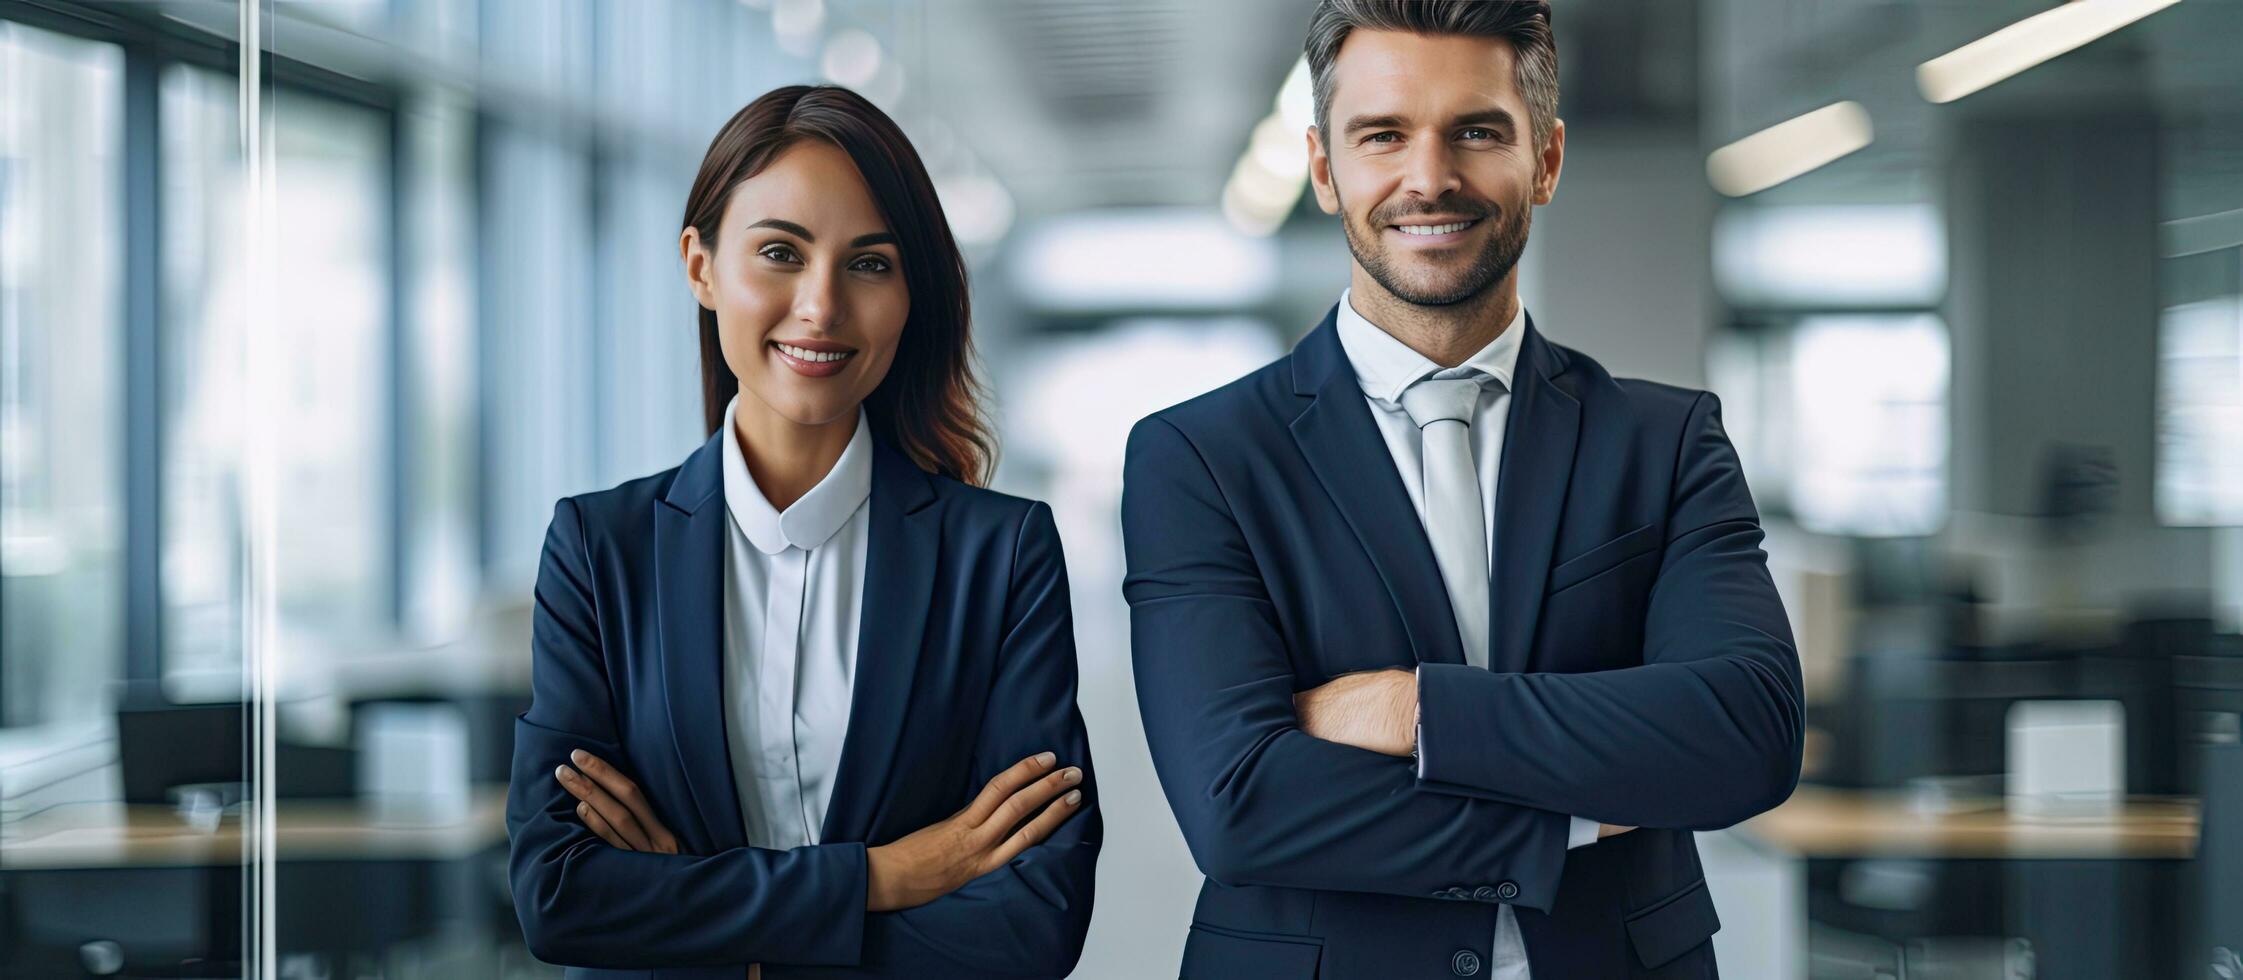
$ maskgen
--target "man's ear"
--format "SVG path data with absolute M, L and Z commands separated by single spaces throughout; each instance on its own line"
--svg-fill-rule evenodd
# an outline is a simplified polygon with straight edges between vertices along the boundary
M 1306 130 L 1305 136 L 1308 146 L 1309 178 L 1320 210 L 1329 215 L 1339 213 L 1339 200 L 1331 178 L 1329 153 L 1323 142 L 1321 128 L 1313 125 Z
M 1539 156 L 1534 192 L 1534 205 L 1539 206 L 1548 204 L 1553 200 L 1558 185 L 1564 156 L 1565 128 L 1563 119 L 1555 120 L 1547 144 L 1543 147 Z
M 715 305 L 714 292 L 711 277 L 712 257 L 701 241 L 697 228 L 689 226 L 681 233 L 680 250 L 689 286 L 699 305 L 713 310 Z

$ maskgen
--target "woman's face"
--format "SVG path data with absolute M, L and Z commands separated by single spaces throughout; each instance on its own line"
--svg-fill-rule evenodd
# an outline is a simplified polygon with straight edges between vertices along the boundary
M 880 384 L 892 363 L 911 305 L 898 246 L 852 159 L 838 147 L 820 140 L 805 140 L 782 151 L 763 171 L 737 185 L 725 206 L 713 252 L 689 226 L 680 237 L 688 278 L 698 303 L 715 312 L 724 360 L 740 382 L 742 414 L 762 406 L 791 422 L 811 426 L 852 419 L 858 405 Z

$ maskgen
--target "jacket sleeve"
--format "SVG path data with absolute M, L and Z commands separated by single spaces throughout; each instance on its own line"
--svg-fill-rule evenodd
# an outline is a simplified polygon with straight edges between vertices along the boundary
M 864 845 L 836 844 L 781 850 L 742 847 L 704 856 L 643 853 L 612 847 L 590 832 L 574 814 L 575 799 L 554 780 L 554 770 L 579 746 L 612 761 L 626 758 L 617 737 L 591 582 L 592 571 L 577 505 L 563 498 L 550 524 L 535 588 L 532 642 L 532 705 L 518 720 L 506 811 L 510 842 L 509 875 L 517 914 L 531 953 L 550 963 L 597 968 L 643 968 L 780 962 L 809 965 L 857 965 L 866 913 Z
M 1446 665 L 1424 664 L 1420 677 L 1420 738 L 1425 788 L 1466 797 L 1555 809 L 1610 823 L 1645 827 L 1704 830 L 1726 827 L 1775 806 L 1789 796 L 1799 776 L 1803 730 L 1801 673 L 1788 622 L 1767 570 L 1760 525 L 1734 450 L 1721 425 L 1717 398 L 1701 393 L 1685 422 L 1668 513 L 1670 531 L 1646 611 L 1642 666 L 1589 673 L 1501 673 Z
M 927 905 L 868 917 L 867 960 L 901 967 L 928 953 L 982 976 L 1062 977 L 1074 970 L 1089 924 L 1102 825 L 1086 730 L 1076 703 L 1077 665 L 1068 585 L 1060 541 L 1050 509 L 1038 502 L 1028 508 L 1016 538 L 998 670 L 973 751 L 976 780 L 969 795 L 1006 768 L 1039 751 L 1054 751 L 1058 766 L 1080 766 L 1084 773 L 1081 808 L 1043 843 L 1028 849 L 1008 864 Z
M 1126 454 L 1123 516 L 1135 679 L 1148 743 L 1162 786 L 1199 868 L 1216 882 L 1445 898 L 1449 889 L 1516 884 L 1517 894 L 1503 900 L 1547 912 L 1554 898 L 1567 846 L 1568 817 L 1549 809 L 1419 790 L 1410 761 L 1311 737 L 1298 727 L 1292 661 L 1255 558 L 1221 486 L 1187 435 L 1161 415 L 1137 423 Z

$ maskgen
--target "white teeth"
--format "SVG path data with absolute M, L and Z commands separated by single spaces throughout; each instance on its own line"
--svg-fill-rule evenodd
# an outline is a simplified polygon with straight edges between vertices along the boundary
M 785 353 L 800 360 L 812 362 L 824 362 L 841 360 L 852 355 L 854 351 L 824 352 L 815 351 L 779 342 L 773 342 Z
M 1451 233 L 1462 230 L 1469 226 L 1472 222 L 1458 222 L 1449 224 L 1433 225 L 1398 225 L 1394 227 L 1406 234 L 1422 236 L 1433 236 Z

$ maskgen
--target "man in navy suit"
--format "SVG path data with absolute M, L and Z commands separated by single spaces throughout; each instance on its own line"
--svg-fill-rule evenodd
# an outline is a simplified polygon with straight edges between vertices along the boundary
M 1546 340 L 1517 300 L 1516 269 L 1534 207 L 1552 200 L 1564 155 L 1548 4 L 1441 0 L 1321 0 L 1307 41 L 1318 119 L 1307 135 L 1317 203 L 1340 219 L 1354 261 L 1348 290 L 1289 356 L 1216 391 L 1141 420 L 1129 439 L 1123 508 L 1136 677 L 1143 720 L 1162 785 L 1205 880 L 1183 956 L 1184 977 L 1713 977 L 1717 919 L 1690 832 L 1726 827 L 1783 802 L 1797 783 L 1803 702 L 1796 649 L 1766 566 L 1757 514 L 1712 394 L 1609 375 L 1595 360 Z

